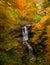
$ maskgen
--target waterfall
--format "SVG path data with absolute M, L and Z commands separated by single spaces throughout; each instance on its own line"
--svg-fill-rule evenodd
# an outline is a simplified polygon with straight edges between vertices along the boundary
M 29 37 L 28 39 L 28 32 L 29 34 L 28 30 L 29 32 L 28 28 L 32 25 L 27 25 L 23 27 L 22 26 L 22 30 L 23 40 L 23 44 L 26 44 L 28 48 L 29 52 L 30 53 L 28 54 L 33 56 L 31 59 L 31 60 L 34 59 L 33 51 L 33 48 L 32 47 L 28 42 Z

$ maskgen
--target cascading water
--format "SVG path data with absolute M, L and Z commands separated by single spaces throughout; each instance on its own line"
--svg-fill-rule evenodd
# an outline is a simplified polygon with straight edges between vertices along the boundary
M 32 25 L 27 25 L 23 27 L 22 26 L 22 30 L 23 40 L 23 44 L 26 44 L 28 48 L 29 51 L 29 55 L 33 56 L 31 59 L 31 60 L 34 59 L 33 50 L 32 46 L 27 42 L 29 38 L 28 37 L 28 28 Z

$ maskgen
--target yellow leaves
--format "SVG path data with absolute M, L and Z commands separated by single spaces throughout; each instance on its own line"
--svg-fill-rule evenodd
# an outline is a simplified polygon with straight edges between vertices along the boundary
M 38 27 L 41 28 L 41 26 L 45 24 L 47 21 L 48 19 L 49 21 L 50 16 L 46 15 L 47 16 L 42 17 L 39 23 L 35 25 Z M 39 26 L 37 26 L 37 25 L 38 25 Z
M 8 7 L 7 7 L 5 11 L 5 13 L 7 17 L 9 22 L 7 23 L 9 23 L 11 28 L 14 28 L 16 25 L 17 17 L 17 13 L 16 15 L 15 10 L 12 9 L 14 8 Z
M 44 25 L 46 21 L 50 18 L 50 16 L 47 15 L 41 18 L 43 19 L 40 20 L 40 24 L 43 25 Z
M 34 0 L 27 0 L 26 3 L 26 8 L 33 7 L 35 6 Z
M 28 16 L 28 18 L 33 18 L 34 15 L 35 17 L 36 11 L 36 7 L 34 2 L 32 1 L 34 0 L 29 0 L 28 2 L 27 0 L 26 6 L 26 10 L 25 11 L 27 12 Z
M 47 34 L 45 36 L 49 37 L 48 38 L 45 42 L 45 43 L 47 46 L 47 50 L 49 55 L 50 55 L 50 16 L 46 15 L 47 16 L 43 16 L 40 21 L 41 22 L 34 24 L 33 22 L 32 27 L 32 32 L 37 32 L 36 30 L 40 31 L 41 30 L 42 31 L 46 25 L 47 28 L 47 32 L 46 30 Z M 38 41 L 38 37 L 40 36 L 36 36 L 40 33 L 37 33 L 37 35 L 35 34 L 33 38 L 32 37 L 31 42 L 35 42 L 36 45 Z M 48 21 L 49 23 L 47 23 Z M 39 40 L 41 40 L 40 38 Z M 36 41 L 37 41 L 37 42 L 36 43 Z
M 50 56 L 50 25 L 48 25 L 47 28 L 47 35 L 45 35 L 49 38 L 46 40 L 47 47 L 47 51 Z
M 16 49 L 19 44 L 19 43 L 15 41 L 10 43 L 9 43 L 4 46 L 6 50 L 7 51 L 15 47 L 16 47 Z
M 42 17 L 42 18 L 39 23 L 37 23 L 34 25 L 35 29 L 39 30 L 43 29 L 44 26 L 43 26 L 47 21 L 50 17 L 50 16 L 47 15 L 47 16 Z M 32 26 L 34 24 L 33 22 Z
M 27 13 L 32 13 L 32 15 L 36 13 L 36 7 L 31 7 L 26 9 L 27 11 Z
M 37 30 L 42 30 L 43 29 L 43 26 L 40 24 L 39 23 L 36 23 L 35 25 L 34 23 L 32 24 L 32 29 L 31 30 L 33 33 L 34 31 L 36 32 Z M 33 24 L 34 24 L 34 25 Z
M 33 44 L 37 44 L 39 40 L 38 39 L 38 35 L 34 35 L 31 39 L 31 42 L 33 42 Z
M 46 8 L 46 11 L 49 16 L 50 16 L 50 6 Z
M 36 14 L 36 10 L 35 3 L 31 0 L 25 1 L 27 0 L 14 0 L 14 2 L 15 2 L 17 7 L 20 12 L 19 13 L 18 12 L 19 16 L 28 18 L 29 20 L 32 19 L 33 19 L 33 18 Z
M 39 30 L 43 29 L 42 28 L 42 25 L 38 23 L 38 24 L 35 25 L 35 27 Z

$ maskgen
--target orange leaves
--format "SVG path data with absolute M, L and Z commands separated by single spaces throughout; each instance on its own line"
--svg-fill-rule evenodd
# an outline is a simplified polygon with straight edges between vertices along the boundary
M 25 4 L 26 4 L 25 0 L 14 0 L 17 5 L 17 6 L 20 10 L 24 10 L 25 8 Z

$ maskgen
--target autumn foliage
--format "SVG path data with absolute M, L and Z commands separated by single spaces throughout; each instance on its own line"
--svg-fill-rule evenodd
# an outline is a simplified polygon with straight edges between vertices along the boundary
M 14 0 L 14 1 L 19 9 L 22 10 L 26 9 L 25 8 L 26 3 L 25 0 Z
M 0 65 L 50 65 L 50 1 L 48 0 L 44 1 L 46 0 L 38 0 L 40 1 L 36 0 L 37 1 L 33 0 L 0 0 Z M 29 38 L 28 43 L 32 46 L 33 50 L 33 55 L 35 56 L 35 60 L 30 60 L 31 57 L 33 57 L 29 55 L 28 51 L 27 46 L 22 44 L 23 39 L 22 34 L 22 27 L 26 25 L 29 25 L 27 24 L 31 24 L 31 28 L 29 32 Z

